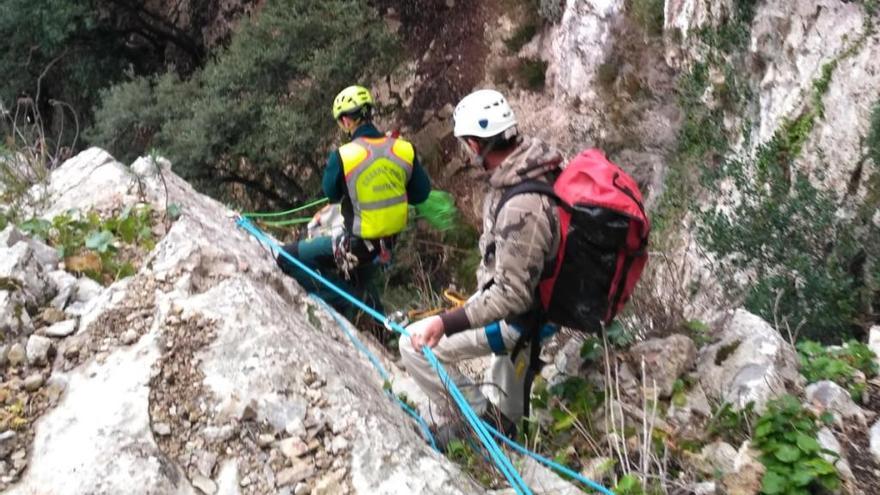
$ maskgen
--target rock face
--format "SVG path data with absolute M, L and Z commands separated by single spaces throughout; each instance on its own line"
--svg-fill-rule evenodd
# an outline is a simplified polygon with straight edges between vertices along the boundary
M 653 339 L 637 344 L 630 349 L 629 354 L 633 369 L 640 370 L 641 363 L 644 359 L 647 384 L 642 384 L 647 387 L 655 383 L 660 397 L 669 397 L 673 392 L 674 383 L 682 374 L 693 366 L 696 355 L 696 346 L 690 338 L 682 335 L 673 335 L 663 339 Z
M 624 7 L 623 0 L 589 0 L 585 1 L 568 1 L 562 19 L 552 36 L 552 51 L 554 62 L 554 70 L 552 74 L 555 94 L 570 100 L 592 101 L 597 98 L 594 81 L 598 72 L 600 65 L 604 63 L 614 40 L 612 36 L 612 22 Z
M 179 204 L 182 212 L 134 276 L 91 293 L 88 300 L 74 304 L 81 323 L 77 334 L 56 341 L 34 335 L 26 350 L 26 358 L 50 365 L 45 344 L 58 346 L 59 355 L 47 385 L 59 400 L 36 424 L 28 468 L 8 493 L 209 493 L 274 493 L 284 485 L 299 493 L 313 489 L 333 493 L 473 493 L 478 490 L 450 463 L 430 450 L 404 413 L 384 395 L 379 377 L 342 335 L 328 315 L 278 270 L 266 249 L 235 226 L 229 210 L 196 192 L 160 161 L 170 201 Z M 111 210 L 141 194 L 158 211 L 164 211 L 165 191 L 158 176 L 136 178 L 104 152 L 93 147 L 53 171 L 45 216 L 70 208 Z M 300 448 L 282 452 L 272 439 L 287 440 Z
M 677 29 L 684 39 L 697 29 L 708 26 L 716 26 L 729 15 L 732 9 L 732 0 L 666 0 L 664 7 L 664 30 Z
M 711 397 L 728 402 L 738 409 L 743 407 L 750 402 L 754 402 L 756 411 L 762 411 L 767 401 L 786 392 L 800 389 L 803 378 L 798 374 L 797 356 L 793 347 L 787 342 L 764 320 L 740 308 L 727 318 L 718 334 L 721 341 L 701 349 L 697 366 L 699 380 L 707 394 Z

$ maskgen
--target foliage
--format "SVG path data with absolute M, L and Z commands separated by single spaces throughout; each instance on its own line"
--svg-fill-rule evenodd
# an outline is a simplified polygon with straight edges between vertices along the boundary
M 720 208 L 703 211 L 698 235 L 705 247 L 727 259 L 722 275 L 731 282 L 737 271 L 754 272 L 754 281 L 746 290 L 746 307 L 769 321 L 774 321 L 793 331 L 802 327 L 804 336 L 827 341 L 851 334 L 853 321 L 860 310 L 860 286 L 864 283 L 850 272 L 850 263 L 862 250 L 856 227 L 837 215 L 838 206 L 832 195 L 813 186 L 806 175 L 794 169 L 792 162 L 799 152 L 812 126 L 813 119 L 811 114 L 787 123 L 768 144 L 759 147 L 753 162 L 731 160 L 724 164 L 720 175 L 727 178 L 740 195 L 730 213 Z
M 492 472 L 486 462 L 478 451 L 471 442 L 467 442 L 460 440 L 452 440 L 447 446 L 447 457 L 459 465 L 483 486 L 488 487 L 492 485 Z
M 645 493 L 641 482 L 637 475 L 633 474 L 627 474 L 621 478 L 615 486 L 612 492 L 618 495 L 644 495 Z
M 810 384 L 824 380 L 830 380 L 847 389 L 854 400 L 861 401 L 866 385 L 863 380 L 858 380 L 858 372 L 863 373 L 865 378 L 871 378 L 877 375 L 880 370 L 875 360 L 877 356 L 868 346 L 860 342 L 852 340 L 842 347 L 825 347 L 814 341 L 805 340 L 797 343 L 797 348 L 800 358 L 801 372 Z
M 766 411 L 757 421 L 752 442 L 753 446 L 761 452 L 760 460 L 766 469 L 762 482 L 762 493 L 769 495 L 782 494 L 802 494 L 807 495 L 823 489 L 833 491 L 837 489 L 840 483 L 837 471 L 833 464 L 822 458 L 820 454 L 837 455 L 832 452 L 821 448 L 816 438 L 818 430 L 815 417 L 801 406 L 800 402 L 794 397 L 786 395 L 779 399 L 769 402 Z
M 363 3 L 350 0 L 311 2 L 304 0 L 278 0 L 267 2 L 258 14 L 242 23 L 228 47 L 185 81 L 173 74 L 136 78 L 103 92 L 96 125 L 87 135 L 93 143 L 109 147 L 118 156 L 131 158 L 154 146 L 163 149 L 183 177 L 218 195 L 230 184 L 239 184 L 256 197 L 256 204 L 283 206 L 309 195 L 305 190 L 310 179 L 313 185 L 322 168 L 326 148 L 338 130 L 328 111 L 334 95 L 344 86 L 361 81 L 369 70 L 380 72 L 391 65 L 396 46 L 375 12 Z M 355 26 L 359 35 L 351 36 Z
M 734 445 L 738 445 L 750 437 L 755 417 L 754 402 L 749 402 L 740 410 L 735 409 L 730 403 L 724 403 L 715 411 L 706 428 L 708 435 L 713 438 L 720 438 L 725 441 Z
M 83 214 L 75 210 L 56 216 L 50 221 L 39 218 L 34 218 L 20 224 L 19 228 L 36 238 L 41 239 L 57 249 L 60 257 L 64 259 L 68 270 L 81 273 L 103 284 L 107 284 L 117 279 L 135 274 L 135 266 L 120 252 L 127 246 L 137 246 L 150 251 L 154 245 L 152 230 L 152 210 L 147 204 L 137 207 L 128 206 L 117 215 L 103 219 L 94 211 Z
M 91 109 L 99 98 L 99 90 L 130 74 L 147 74 L 173 64 L 180 71 L 201 64 L 205 49 L 194 39 L 200 37 L 201 24 L 193 21 L 190 33 L 183 32 L 169 19 L 139 2 L 123 2 L 112 0 L 4 0 L 0 5 L 0 83 L 0 100 L 15 114 L 31 113 L 46 126 L 48 147 L 53 149 L 59 145 L 72 146 L 76 135 L 69 131 L 74 115 L 85 127 L 91 120 Z M 61 126 L 61 119 L 68 119 L 68 125 Z
M 543 89 L 545 82 L 545 76 L 548 65 L 546 61 L 538 59 L 527 58 L 520 61 L 516 69 L 516 76 L 520 84 L 526 89 L 533 91 L 537 91 Z

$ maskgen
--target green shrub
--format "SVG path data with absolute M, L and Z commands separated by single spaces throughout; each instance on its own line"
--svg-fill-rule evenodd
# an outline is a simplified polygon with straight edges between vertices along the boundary
M 880 370 L 875 360 L 876 356 L 866 344 L 853 340 L 839 348 L 829 348 L 813 341 L 806 340 L 797 343 L 797 349 L 800 357 L 801 373 L 809 383 L 813 383 L 824 380 L 830 380 L 847 389 L 855 401 L 860 402 L 866 386 L 864 381 L 856 379 L 858 371 L 862 372 L 865 377 L 869 379 L 877 375 Z
M 787 395 L 768 403 L 766 412 L 757 420 L 752 445 L 761 452 L 760 461 L 767 468 L 762 480 L 762 493 L 769 495 L 782 494 L 807 494 L 836 490 L 841 483 L 835 466 L 819 455 L 823 453 L 837 455 L 832 452 L 821 448 L 816 438 L 818 430 L 815 417 L 808 411 L 804 409 L 796 398 Z
M 94 144 L 110 147 L 123 156 L 133 156 L 153 147 L 161 148 L 175 165 L 175 171 L 210 193 L 221 194 L 229 184 L 239 184 L 255 197 L 254 203 L 264 206 L 286 204 L 308 196 L 322 169 L 328 147 L 338 131 L 329 111 L 334 94 L 349 84 L 368 84 L 368 73 L 384 73 L 392 64 L 397 46 L 372 7 L 352 0 L 313 2 L 302 0 L 277 0 L 268 2 L 256 15 L 243 23 L 227 47 L 185 81 L 169 75 L 134 80 L 102 93 L 98 123 L 87 135 Z M 302 177 L 312 177 L 309 184 Z

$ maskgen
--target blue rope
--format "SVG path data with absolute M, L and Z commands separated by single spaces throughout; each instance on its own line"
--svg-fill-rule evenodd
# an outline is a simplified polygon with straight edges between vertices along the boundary
M 447 388 L 451 396 L 499 469 L 508 481 L 517 495 L 532 495 L 532 493 L 510 461 L 501 451 L 498 445 L 490 435 L 458 388 L 445 371 L 430 348 L 424 345 L 422 352 L 440 376 L 441 380 Z M 272 249 L 299 268 L 378 321 L 382 322 L 387 328 L 404 335 L 408 336 L 408 332 L 401 326 L 352 296 L 280 248 L 277 242 L 267 236 L 246 218 L 242 217 L 236 221 L 237 225 L 251 233 L 256 239 L 269 245 Z
M 529 450 L 508 438 L 493 427 L 477 417 L 475 413 L 429 347 L 425 346 L 422 351 L 430 364 L 437 372 L 452 397 L 459 407 L 500 470 L 511 484 L 517 494 L 531 494 L 530 490 L 507 458 L 500 450 L 489 434 L 493 435 L 518 452 L 578 481 L 590 488 L 605 495 L 615 495 L 612 491 L 566 467 Z M 236 223 L 249 232 L 262 242 L 266 242 L 279 253 L 310 275 L 395 332 L 408 336 L 406 329 L 353 297 L 298 260 L 279 248 L 278 244 L 264 234 L 245 218 L 240 218 Z M 388 373 L 376 357 L 346 327 L 339 319 L 335 311 L 330 310 L 330 314 L 358 348 L 365 353 L 385 380 L 388 381 Z M 419 415 L 390 391 L 385 391 L 408 413 L 418 422 L 433 448 L 437 449 L 427 425 Z M 327 309 L 330 309 L 326 302 L 316 296 L 312 296 Z
M 379 373 L 383 381 L 390 383 L 391 377 L 376 355 L 370 351 L 356 335 L 351 332 L 345 324 L 339 317 L 337 312 L 333 309 L 322 299 L 316 295 L 312 294 L 311 297 L 329 314 L 348 337 L 355 347 L 365 355 L 373 365 Z M 435 440 L 427 424 L 421 416 L 412 408 L 404 402 L 395 394 L 389 390 L 385 390 L 386 394 L 400 406 L 402 410 L 411 416 L 418 424 L 424 437 L 435 451 L 440 451 L 436 444 Z
M 601 485 L 564 466 L 538 454 L 530 451 L 521 445 L 513 441 L 489 424 L 484 422 L 486 427 L 490 432 L 509 446 L 521 454 L 529 457 L 559 472 L 577 480 L 583 484 L 596 491 L 605 495 L 615 495 L 614 493 Z

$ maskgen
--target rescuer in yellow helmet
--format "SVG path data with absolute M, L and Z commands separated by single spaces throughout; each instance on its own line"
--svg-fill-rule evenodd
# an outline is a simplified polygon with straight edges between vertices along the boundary
M 332 103 L 332 115 L 341 129 L 350 136 L 350 141 L 330 153 L 322 180 L 323 191 L 331 203 L 340 203 L 345 226 L 343 234 L 334 237 L 326 236 L 301 241 L 283 246 L 286 251 L 377 309 L 382 309 L 374 283 L 379 263 L 388 263 L 396 235 L 407 226 L 408 204 L 420 204 L 428 198 L 431 188 L 430 179 L 419 161 L 414 146 L 404 139 L 387 136 L 373 125 L 374 100 L 368 89 L 361 86 L 349 86 L 338 94 Z M 351 317 L 350 309 L 340 297 L 279 256 L 278 263 L 285 272 L 295 278 L 304 288 L 319 295 Z

